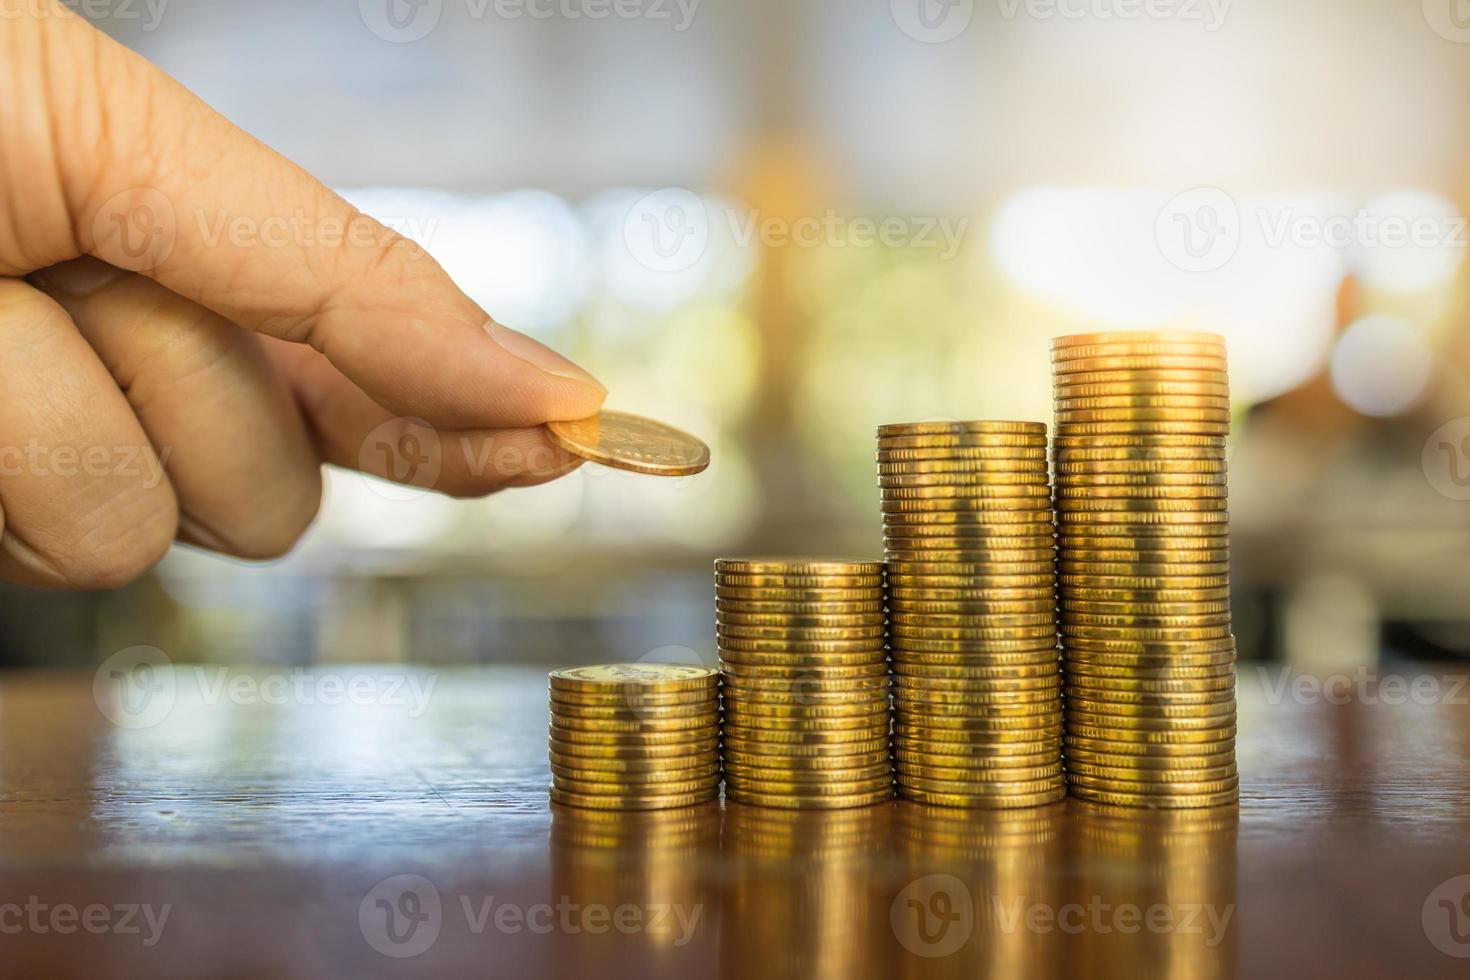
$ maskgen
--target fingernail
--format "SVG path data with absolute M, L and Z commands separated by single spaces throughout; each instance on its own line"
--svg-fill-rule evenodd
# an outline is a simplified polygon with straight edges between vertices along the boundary
M 531 364 L 540 370 L 553 375 L 592 385 L 606 394 L 607 389 L 589 373 L 554 350 L 527 335 L 503 326 L 492 320 L 486 326 L 486 330 L 495 342 L 513 356 Z
M 95 259 L 83 258 L 55 265 L 32 274 L 31 279 L 40 287 L 78 298 L 83 298 L 91 295 L 114 281 L 122 273 L 115 267 Z

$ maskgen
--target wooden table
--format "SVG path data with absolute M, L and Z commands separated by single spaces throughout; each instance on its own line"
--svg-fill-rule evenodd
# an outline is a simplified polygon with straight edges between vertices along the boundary
M 1470 867 L 1470 692 L 1446 680 L 1430 698 L 1349 698 L 1345 704 L 1275 695 L 1275 678 L 1241 671 L 1240 808 L 1157 815 L 1068 803 L 1037 810 L 1000 813 L 937 810 L 899 803 L 859 811 L 793 814 L 728 804 L 646 815 L 551 810 L 546 799 L 545 674 L 524 669 L 219 673 L 180 668 L 142 714 L 119 714 L 115 691 L 103 685 L 100 702 L 131 728 L 112 723 L 98 707 L 92 674 L 5 675 L 0 689 L 0 974 L 23 976 L 200 976 L 781 977 L 1467 977 L 1470 931 Z

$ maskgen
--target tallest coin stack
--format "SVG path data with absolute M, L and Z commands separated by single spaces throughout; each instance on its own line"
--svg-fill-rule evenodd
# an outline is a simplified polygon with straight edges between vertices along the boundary
M 1196 333 L 1107 333 L 1057 338 L 1052 345 L 1056 405 L 1055 502 L 1058 523 L 1060 628 L 1063 653 L 1065 716 L 1064 754 L 1071 794 L 1097 803 L 1178 809 L 1228 804 L 1239 795 L 1235 755 L 1235 649 L 1229 605 L 1226 445 L 1230 416 L 1226 353 L 1222 337 Z

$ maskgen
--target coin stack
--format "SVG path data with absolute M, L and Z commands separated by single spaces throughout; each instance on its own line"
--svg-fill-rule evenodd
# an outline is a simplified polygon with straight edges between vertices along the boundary
M 557 670 L 550 674 L 550 724 L 551 799 L 554 803 L 605 810 L 650 810 L 687 806 L 716 799 L 719 787 L 718 742 L 719 709 L 717 672 L 707 667 L 663 664 L 622 664 Z
M 1052 341 L 1057 428 L 1054 446 L 1059 544 L 1059 584 L 1066 712 L 1064 753 L 1072 795 L 1105 804 L 1162 808 L 1204 807 L 1232 803 L 1239 793 L 1235 754 L 1235 649 L 1229 605 L 1226 446 L 1230 417 L 1226 353 L 1223 339 L 1211 334 L 1130 332 L 1069 336 Z
M 1060 753 L 1062 712 L 1055 612 L 1055 542 L 1044 423 L 983 421 L 881 426 L 877 454 L 888 587 L 889 641 L 895 676 L 895 754 L 901 796 L 933 805 L 968 807 L 1022 807 L 1054 802 L 1066 794 Z
M 716 562 L 716 630 L 723 677 L 722 759 L 728 799 L 757 806 L 834 809 L 872 804 L 892 797 L 889 682 L 884 636 L 881 563 L 872 561 L 727 559 Z

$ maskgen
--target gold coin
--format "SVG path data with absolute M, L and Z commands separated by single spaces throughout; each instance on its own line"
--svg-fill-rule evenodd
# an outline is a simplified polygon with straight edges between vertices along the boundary
M 1059 457 L 1071 452 L 1095 453 L 1106 450 L 1172 449 L 1217 450 L 1224 452 L 1227 448 L 1227 433 L 1181 432 L 1140 432 L 1118 433 L 1096 432 L 1057 433 L 1052 442 L 1053 453 Z
M 1058 661 L 1053 659 L 1032 664 L 955 666 L 896 663 L 893 681 L 896 686 L 924 683 L 973 684 L 979 685 L 995 681 L 1005 681 L 1013 683 L 1048 680 L 1059 675 Z
M 1006 666 L 1045 664 L 1057 663 L 1060 651 L 1054 647 L 1041 646 L 1031 650 L 976 650 L 970 649 L 929 651 L 898 649 L 892 650 L 895 668 L 913 666 L 937 667 Z
M 1223 749 L 1207 752 L 1195 752 L 1191 746 L 1182 746 L 1191 751 L 1168 754 L 1139 754 L 1125 751 L 1115 752 L 1102 747 L 1091 747 L 1069 744 L 1066 749 L 1066 765 L 1071 766 L 1079 764 L 1103 767 L 1120 773 L 1129 772 L 1143 773 L 1154 772 L 1165 774 L 1171 771 L 1232 767 L 1236 765 L 1234 744 L 1225 741 Z
M 622 708 L 639 711 L 647 707 L 669 707 L 682 706 L 695 710 L 707 703 L 716 693 L 714 689 L 686 692 L 664 693 L 652 693 L 635 691 L 581 692 L 552 689 L 550 693 L 550 706 L 554 712 L 561 706 L 580 707 Z
M 890 628 L 900 627 L 949 628 L 987 628 L 992 629 L 1045 626 L 1054 627 L 1056 620 L 1054 609 L 1046 609 L 1030 613 L 1008 614 L 985 613 L 979 614 L 912 614 L 905 611 L 891 612 L 889 619 Z
M 920 640 L 960 642 L 960 643 L 1051 638 L 1056 635 L 1055 623 L 1047 622 L 1043 624 L 1029 626 L 983 627 L 916 626 L 900 623 L 891 624 L 889 628 L 891 636 Z
M 901 621 L 908 616 L 928 618 L 933 616 L 948 617 L 955 620 L 999 616 L 1043 615 L 1049 618 L 1054 614 L 1054 601 L 1049 596 L 1037 599 L 1007 600 L 942 601 L 934 600 L 889 598 L 890 618 Z
M 1218 794 L 1202 795 L 1155 795 L 1098 791 L 1085 786 L 1075 786 L 1071 788 L 1072 794 L 1081 799 L 1105 805 L 1157 809 L 1202 809 L 1234 805 L 1238 803 L 1238 789 L 1232 789 Z
M 862 662 L 862 655 L 880 651 L 883 645 L 881 633 L 873 632 L 866 636 L 844 640 L 830 639 L 796 639 L 772 637 L 731 636 L 724 630 L 717 630 L 717 646 L 721 653 L 834 654 L 855 654 L 854 662 Z M 750 662 L 747 658 L 737 656 L 732 659 Z M 834 658 L 832 663 L 842 663 L 842 659 Z
M 1142 370 L 1125 368 L 1094 371 L 1072 371 L 1053 374 L 1053 391 L 1056 396 L 1063 397 L 1070 391 L 1101 385 L 1134 384 L 1164 384 L 1213 385 L 1229 390 L 1230 382 L 1228 370 L 1216 369 L 1165 368 Z
M 888 672 L 888 666 L 883 660 L 862 663 L 809 666 L 794 666 L 779 664 L 764 666 L 727 662 L 722 665 L 725 683 L 785 683 L 789 684 L 808 683 L 820 685 L 850 683 L 885 679 Z
M 1224 514 L 1228 505 L 1224 488 L 1199 487 L 1190 490 L 1199 494 L 1220 490 L 1222 495 L 1214 496 L 1162 497 L 1122 496 L 1096 496 L 1080 497 L 1058 496 L 1055 505 L 1060 521 L 1065 524 L 1072 513 L 1145 514 L 1190 512 L 1188 513 L 1209 512 Z
M 871 806 L 893 798 L 893 791 L 891 787 L 878 790 L 869 793 L 846 796 L 815 797 L 773 794 L 764 794 L 727 786 L 726 798 L 737 803 L 758 807 L 789 809 L 844 809 Z
M 731 603 L 744 602 L 779 602 L 792 605 L 833 603 L 872 602 L 879 601 L 875 595 L 875 586 L 865 586 L 858 588 L 744 588 L 729 586 L 717 586 L 717 602 Z
M 697 720 L 718 710 L 718 699 L 713 694 L 703 700 L 694 704 L 653 705 L 633 705 L 627 704 L 613 707 L 597 705 L 574 705 L 551 702 L 551 714 L 558 720 L 573 719 L 584 722 L 603 721 L 659 721 L 684 718 Z
M 1224 348 L 1226 342 L 1223 335 L 1203 331 L 1177 330 L 1122 330 L 1060 335 L 1050 338 L 1050 349 L 1054 352 L 1061 352 L 1081 346 L 1104 344 L 1165 343 L 1196 343 Z
M 1075 611 L 1065 611 L 1061 617 L 1061 621 L 1076 626 L 1120 627 L 1135 628 L 1187 628 L 1231 624 L 1230 612 L 1206 614 L 1182 615 L 1142 615 L 1082 613 Z
M 971 694 L 1057 691 L 1061 682 L 1061 673 L 1055 666 L 1033 668 L 1031 673 L 1011 671 L 999 676 L 975 677 L 930 677 L 907 675 L 894 675 L 895 689 L 921 697 L 928 691 L 939 697 L 952 696 L 961 698 Z
M 936 574 L 921 564 L 901 564 L 905 571 L 890 572 L 890 589 L 906 592 L 936 590 L 962 590 L 966 592 L 976 592 L 982 590 L 1014 590 L 1036 588 L 1050 589 L 1054 587 L 1057 580 L 1049 561 L 1016 566 L 1017 570 L 999 574 L 986 574 L 979 572 Z
M 986 768 L 954 768 L 918 761 L 896 760 L 894 767 L 900 779 L 918 785 L 941 782 L 971 784 L 1015 783 L 1019 784 L 1041 780 L 1053 781 L 1064 773 L 1060 758 L 1047 762 L 1026 766 Z
M 941 738 L 906 731 L 893 733 L 892 747 L 914 756 L 947 756 L 972 758 L 977 766 L 1008 764 L 1009 760 L 1018 760 L 1032 755 L 1061 752 L 1063 744 L 1060 730 L 1054 729 L 1035 729 L 1016 732 L 1006 731 L 992 733 L 951 730 L 942 733 Z
M 861 733 L 862 737 L 874 737 L 886 731 L 890 712 L 886 709 L 849 717 L 814 717 L 788 716 L 752 713 L 732 705 L 725 709 L 724 723 L 726 730 L 737 728 L 750 733 L 760 733 L 772 731 L 793 732 L 825 732 L 829 733 L 846 732 Z
M 899 780 L 901 787 L 927 792 L 952 792 L 974 797 L 989 797 L 1009 795 L 1025 796 L 1052 790 L 1058 785 L 1065 785 L 1065 779 L 1058 765 L 1056 774 L 1028 780 L 1010 780 L 988 781 L 973 780 L 957 781 L 928 778 L 915 775 L 901 774 Z
M 1011 540 L 1038 541 L 1049 539 L 1056 533 L 1050 510 L 1037 512 L 1043 516 L 1011 522 L 1009 512 L 993 512 L 967 515 L 885 515 L 883 525 L 884 541 L 902 544 L 905 539 L 913 539 L 913 547 L 921 546 L 928 539 L 953 539 L 962 543 L 958 547 L 993 545 L 1012 548 Z M 974 522 L 970 518 L 984 518 Z
M 1229 526 L 1211 525 L 1189 525 L 1185 534 L 1153 533 L 1137 534 L 1129 527 L 1106 527 L 1095 533 L 1069 526 L 1058 538 L 1058 547 L 1069 549 L 1124 550 L 1161 551 L 1227 549 L 1230 541 Z
M 1168 576 L 1173 575 L 1199 577 L 1229 574 L 1229 561 L 1205 562 L 1187 562 L 1177 561 L 1155 562 L 1099 562 L 1074 559 L 1065 551 L 1057 563 L 1059 573 L 1094 576 Z
M 846 703 L 811 703 L 783 704 L 764 699 L 746 699 L 732 694 L 725 699 L 725 718 L 737 722 L 762 722 L 766 719 L 773 721 L 808 722 L 824 724 L 833 721 L 850 721 L 855 725 L 865 724 L 882 715 L 886 715 L 889 707 L 887 698 L 876 699 L 868 698 Z
M 1069 411 L 1115 410 L 1207 410 L 1229 416 L 1232 402 L 1228 395 L 1220 395 L 1193 393 L 1178 393 L 1164 394 L 1110 393 L 1085 395 L 1071 391 L 1058 395 L 1055 404 L 1058 409 Z
M 1013 734 L 1026 730 L 1053 731 L 1064 720 L 1060 704 L 1046 706 L 1050 709 L 1042 713 L 1018 715 L 1008 712 L 989 715 L 936 714 L 931 712 L 916 712 L 905 707 L 895 707 L 895 723 L 903 726 L 904 734 L 922 737 L 935 732 L 960 730 L 978 733 L 1004 732 Z
M 1064 736 L 1064 751 L 1069 752 L 1081 750 L 1140 758 L 1160 758 L 1212 757 L 1227 753 L 1233 754 L 1235 750 L 1233 734 L 1225 738 L 1216 737 L 1216 733 L 1174 733 L 1191 736 L 1206 734 L 1207 738 L 1176 738 L 1172 740 L 1155 739 L 1090 737 L 1067 731 Z
M 750 769 L 738 766 L 726 766 L 725 780 L 756 792 L 794 792 L 806 795 L 845 795 L 880 788 L 891 783 L 893 777 L 891 760 L 885 759 L 880 765 L 843 770 L 812 771 L 758 768 Z
M 1188 664 L 1187 658 L 1200 658 L 1201 662 L 1223 662 L 1233 659 L 1236 651 L 1234 637 L 1230 636 L 1211 640 L 1174 642 L 1123 640 L 1097 640 L 1080 637 L 1064 638 L 1064 654 L 1097 663 L 1139 663 L 1150 660 Z
M 871 651 L 833 653 L 821 651 L 794 652 L 786 651 L 721 650 L 721 666 L 728 672 L 734 673 L 745 667 L 760 671 L 770 668 L 788 668 L 802 672 L 819 669 L 866 666 L 886 666 L 886 650 L 879 648 Z
M 652 757 L 633 758 L 613 757 L 592 757 L 566 754 L 553 749 L 549 753 L 551 766 L 590 773 L 599 772 L 625 774 L 631 777 L 644 773 L 667 773 L 682 774 L 703 771 L 719 762 L 719 752 L 713 749 L 686 756 L 670 758 Z
M 1226 371 L 1225 356 L 1218 354 L 1132 354 L 1121 352 L 1116 354 L 1070 358 L 1062 361 L 1054 361 L 1053 370 L 1056 375 L 1112 371 L 1144 372 L 1164 370 Z
M 1152 434 L 1163 434 L 1228 436 L 1231 430 L 1230 423 L 1209 421 L 1136 420 L 1132 421 L 1077 421 L 1059 425 L 1059 437 L 1090 437 L 1108 435 Z
M 912 486 L 880 486 L 879 498 L 883 503 L 952 501 L 965 501 L 967 505 L 979 509 L 1026 510 L 1040 509 L 1043 502 L 1050 498 L 1051 492 L 1048 482 L 1044 480 L 1029 484 L 1012 481 L 990 484 L 973 484 L 955 480 L 936 484 Z
M 938 807 L 975 809 L 980 808 L 1016 808 L 1045 806 L 1062 801 L 1066 795 L 1066 786 L 1029 795 L 1018 794 L 1006 796 L 976 796 L 950 792 L 932 792 L 913 787 L 904 786 L 900 788 L 900 796 L 916 803 Z
M 850 616 L 865 617 L 874 614 L 882 614 L 884 608 L 881 598 L 857 602 L 755 602 L 717 598 L 715 604 L 717 617 L 731 615 L 744 618 L 755 617 L 776 617 L 825 619 Z
M 545 424 L 552 442 L 565 451 L 586 460 L 633 472 L 662 476 L 690 476 L 704 471 L 710 464 L 710 448 L 693 436 L 662 423 L 622 412 L 604 411 L 590 418 L 572 421 L 554 421 Z
M 1203 796 L 1230 791 L 1239 787 L 1239 776 L 1228 776 L 1223 778 L 1193 782 L 1182 780 L 1172 780 L 1167 783 L 1159 784 L 1135 781 L 1109 779 L 1070 771 L 1068 775 L 1068 784 L 1104 792 Z
M 1101 603 L 1186 603 L 1208 601 L 1228 601 L 1230 597 L 1229 587 L 1206 589 L 1129 589 L 1078 587 L 1073 584 L 1058 589 L 1063 601 L 1091 601 Z
M 931 727 L 902 720 L 895 720 L 893 736 L 895 741 L 902 740 L 925 744 L 967 746 L 1002 746 L 1010 743 L 1030 745 L 1034 743 L 1059 741 L 1063 733 L 1061 727 L 1047 719 L 1050 723 L 1031 726 L 1004 726 L 993 729 L 961 728 L 957 727 L 943 728 Z
M 685 759 L 717 750 L 717 725 L 712 725 L 708 733 L 693 735 L 687 732 L 677 732 L 678 740 L 647 744 L 611 742 L 595 736 L 586 738 L 587 733 L 576 733 L 585 737 L 581 740 L 563 738 L 554 730 L 548 740 L 551 753 L 561 756 L 630 761 L 645 760 L 677 765 Z
M 1068 692 L 1065 702 L 1069 716 L 1077 720 L 1097 724 L 1122 724 L 1130 727 L 1187 729 L 1200 728 L 1222 723 L 1233 723 L 1236 716 L 1236 704 L 1233 692 L 1224 692 L 1225 697 L 1209 702 L 1180 704 L 1150 703 L 1140 704 L 1089 698 Z
M 1188 431 L 1219 432 L 1222 425 L 1228 433 L 1230 414 L 1228 410 L 1217 408 L 1110 408 L 1078 409 L 1068 408 L 1064 401 L 1059 403 L 1055 413 L 1060 431 L 1076 432 L 1074 427 L 1082 425 L 1110 424 L 1125 427 L 1116 431 L 1155 431 L 1157 427 L 1166 426 L 1161 431 Z
M 1186 564 L 1193 565 L 1228 564 L 1230 560 L 1230 549 L 1154 551 L 1134 551 L 1115 549 L 1100 550 L 1094 549 L 1070 548 L 1063 552 L 1070 561 L 1107 564 L 1146 565 Z
M 1067 687 L 1078 691 L 1091 690 L 1134 693 L 1142 695 L 1160 694 L 1189 695 L 1202 695 L 1209 692 L 1235 691 L 1236 679 L 1233 672 L 1207 677 L 1161 679 L 1149 676 L 1098 676 L 1068 671 Z
M 885 771 L 878 775 L 863 779 L 838 782 L 830 782 L 817 780 L 754 779 L 731 774 L 726 777 L 727 792 L 735 791 L 744 794 L 767 796 L 783 795 L 804 798 L 845 798 L 891 789 L 893 781 L 891 771 Z
M 552 689 L 582 692 L 611 691 L 638 691 L 646 693 L 710 690 L 718 683 L 718 673 L 712 669 L 695 665 L 639 663 L 567 668 L 552 671 L 548 677 Z
M 895 767 L 910 766 L 929 766 L 939 769 L 968 771 L 981 773 L 1023 770 L 1035 767 L 1061 767 L 1061 755 L 1057 748 L 1023 754 L 1003 755 L 980 753 L 958 755 L 931 752 L 927 750 L 913 750 L 895 745 Z
M 748 693 L 760 696 L 799 696 L 843 697 L 876 696 L 887 690 L 891 683 L 891 678 L 886 672 L 848 677 L 828 677 L 810 671 L 794 676 L 726 675 L 723 689 L 726 695 Z
M 749 627 L 782 628 L 795 630 L 818 629 L 862 628 L 875 625 L 880 626 L 886 621 L 881 609 L 868 613 L 857 614 L 845 613 L 819 613 L 803 614 L 738 612 L 716 609 L 716 624 L 733 627 Z
M 730 587 L 746 589 L 755 588 L 790 590 L 844 588 L 858 591 L 875 589 L 881 586 L 881 572 L 872 572 L 859 575 L 822 575 L 818 576 L 798 575 L 727 573 L 716 573 L 715 580 L 718 588 Z
M 582 779 L 552 774 L 552 785 L 560 790 L 579 794 L 618 797 L 659 793 L 674 795 L 698 792 L 718 783 L 719 779 L 717 769 L 714 774 L 706 777 L 681 781 L 670 781 L 653 785 L 639 784 L 622 784 Z
M 887 752 L 889 745 L 888 733 L 856 740 L 836 741 L 778 742 L 753 735 L 746 735 L 737 730 L 725 732 L 723 751 L 756 756 L 768 756 L 795 760 L 856 757 L 880 751 Z
M 1041 422 L 1000 420 L 975 420 L 971 421 L 939 421 L 887 424 L 878 427 L 877 436 L 881 441 L 897 437 L 962 434 L 1019 434 L 1045 437 L 1047 430 L 1046 424 Z
M 1060 573 L 1057 578 L 1059 594 L 1064 598 L 1078 596 L 1085 590 L 1121 590 L 1165 592 L 1176 589 L 1176 594 L 1185 595 L 1194 590 L 1227 590 L 1229 586 L 1229 576 L 1224 574 L 1207 576 L 1165 575 L 1146 576 L 1126 575 L 1088 575 L 1068 573 Z
M 942 533 L 948 535 L 1003 536 L 1010 533 L 1044 534 L 1046 526 L 1054 526 L 1054 515 L 1049 506 L 1032 510 L 1014 511 L 988 509 L 887 512 L 882 515 L 885 534 L 907 535 L 934 534 Z M 1011 529 L 1004 529 L 1006 525 L 1017 525 Z M 943 528 L 942 532 L 933 528 Z
M 886 495 L 897 491 L 880 491 L 880 508 L 886 521 L 896 515 L 963 514 L 987 517 L 997 514 L 1009 514 L 1017 518 L 1015 522 L 1042 522 L 1051 520 L 1050 494 L 1027 497 L 972 497 L 956 496 L 922 499 L 892 499 Z M 1018 515 L 1028 515 L 1022 520 Z
M 893 533 L 885 534 L 883 539 L 885 550 L 888 554 L 898 551 L 920 553 L 927 555 L 936 552 L 976 552 L 989 555 L 996 552 L 1045 550 L 1049 552 L 1055 548 L 1055 530 L 1053 525 L 1039 525 L 1033 530 L 1017 533 L 1015 529 L 1027 527 L 1024 525 L 1006 525 L 1003 534 L 965 534 L 961 535 L 935 534 L 916 535 Z
M 1171 468 L 1166 470 L 1140 473 L 1096 472 L 1072 473 L 1061 473 L 1055 478 L 1058 490 L 1064 489 L 1138 488 L 1143 489 L 1163 487 L 1225 487 L 1228 480 L 1224 471 L 1200 472 L 1175 470 Z
M 1214 465 L 1228 471 L 1226 440 L 1218 439 L 1218 444 L 1209 446 L 1201 445 L 1073 445 L 1059 446 L 1051 453 L 1058 472 L 1090 472 L 1092 467 L 1118 467 L 1119 469 L 1097 471 L 1134 472 L 1133 467 L 1181 467 Z
M 1034 440 L 1025 445 L 958 445 L 927 448 L 900 448 L 896 449 L 879 447 L 875 455 L 876 462 L 881 465 L 886 464 L 921 463 L 971 460 L 975 461 L 992 460 L 1004 462 L 1019 462 L 1031 460 L 1047 460 L 1047 451 L 1043 440 Z
M 1050 491 L 1050 475 L 1044 471 L 1029 475 L 969 474 L 922 474 L 911 476 L 895 476 L 879 477 L 880 499 L 1004 498 L 1015 497 L 1047 498 Z
M 553 776 L 564 782 L 566 788 L 575 789 L 576 784 L 598 784 L 613 787 L 619 790 L 662 791 L 663 785 L 672 784 L 679 786 L 692 783 L 692 789 L 697 789 L 712 778 L 717 778 L 720 771 L 720 762 L 716 759 L 698 767 L 674 770 L 666 769 L 651 769 L 635 771 L 610 771 L 563 764 L 553 761 L 550 767 Z
M 1108 627 L 1072 624 L 1064 617 L 1058 628 L 1064 645 L 1070 636 L 1085 639 L 1149 642 L 1187 641 L 1222 639 L 1231 636 L 1231 628 L 1229 623 L 1212 626 L 1186 627 Z
M 622 797 L 599 796 L 563 791 L 553 786 L 550 791 L 550 799 L 554 804 L 581 808 L 639 810 L 676 808 L 696 805 L 718 799 L 718 785 L 711 788 L 681 795 L 649 794 L 640 796 Z
M 881 456 L 887 453 L 909 451 L 934 452 L 981 448 L 1046 449 L 1047 437 L 1037 435 L 964 433 L 960 434 L 901 436 L 880 439 L 877 443 L 877 453 Z
M 714 566 L 716 573 L 808 577 L 846 576 L 871 577 L 882 573 L 881 562 L 868 560 L 826 559 L 717 559 Z
M 1123 398 L 1134 396 L 1188 396 L 1230 398 L 1230 384 L 1216 381 L 1197 381 L 1145 378 L 1133 380 L 1116 380 L 1104 382 L 1059 385 L 1053 390 L 1057 398 L 1085 398 L 1100 397 Z M 1070 381 L 1071 375 L 1063 377 Z
M 1121 460 L 1057 462 L 1056 482 L 1060 485 L 1073 485 L 1091 482 L 1108 483 L 1148 482 L 1150 478 L 1175 477 L 1214 478 L 1223 484 L 1228 478 L 1228 464 L 1222 459 L 1151 459 L 1147 460 Z
M 913 568 L 928 568 L 932 566 L 938 571 L 945 572 L 951 570 L 945 566 L 983 566 L 989 570 L 1005 571 L 1014 565 L 1035 566 L 1053 561 L 1056 553 L 1053 547 L 1031 549 L 957 550 L 923 549 L 898 551 L 885 548 L 885 557 L 890 564 Z
M 1093 536 L 1126 535 L 1141 537 L 1172 534 L 1178 529 L 1189 528 L 1193 525 L 1212 525 L 1213 534 L 1228 534 L 1229 516 L 1225 510 L 1191 511 L 1080 512 L 1058 511 L 1058 533 L 1064 536 L 1087 535 Z
M 1064 734 L 1111 742 L 1188 743 L 1203 743 L 1229 741 L 1233 742 L 1236 732 L 1235 724 L 1226 724 L 1201 727 L 1177 726 L 1167 722 L 1165 726 L 1104 724 L 1089 718 L 1075 718 L 1070 714 L 1064 721 Z
M 1060 610 L 1067 613 L 1118 614 L 1136 613 L 1140 615 L 1202 615 L 1230 613 L 1231 605 L 1228 598 L 1207 601 L 1189 602 L 1117 601 L 1108 602 L 1063 598 L 1059 603 Z
M 1054 713 L 1062 708 L 1061 690 L 1059 686 L 1049 690 L 983 692 L 978 691 L 950 692 L 934 689 L 906 689 L 894 693 L 894 710 L 904 712 L 907 719 L 912 721 L 928 715 L 940 714 L 948 718 L 996 718 L 1025 717 Z
M 1220 766 L 1183 769 L 1131 768 L 1096 765 L 1080 760 L 1068 760 L 1067 771 L 1088 779 L 1117 784 L 1136 784 L 1178 786 L 1221 781 L 1238 777 L 1238 769 L 1234 762 Z
M 725 640 L 768 640 L 781 642 L 796 641 L 807 643 L 859 641 L 881 639 L 884 634 L 884 625 L 828 627 L 810 627 L 750 626 L 720 622 L 716 626 L 716 634 L 722 644 Z
M 790 709 L 803 708 L 846 707 L 856 714 L 859 707 L 873 707 L 887 704 L 889 690 L 887 686 L 865 691 L 846 691 L 840 690 L 816 692 L 807 689 L 791 690 L 781 690 L 770 688 L 727 688 L 725 704 L 732 703 Z
M 1020 654 L 1039 659 L 1057 648 L 1054 636 L 1049 632 L 1046 636 L 1017 639 L 955 640 L 930 640 L 907 637 L 890 637 L 889 646 L 895 660 L 901 659 L 912 660 L 909 654 L 962 655 L 961 659 L 966 661 L 988 659 L 991 655 Z
M 1032 457 L 1024 459 L 991 457 L 948 459 L 922 459 L 891 461 L 879 461 L 876 468 L 880 479 L 925 476 L 942 477 L 965 476 L 996 476 L 1019 475 L 1030 477 L 1048 472 L 1048 463 L 1046 454 L 1038 449 Z
M 1126 665 L 1100 664 L 1087 661 L 1070 660 L 1066 667 L 1067 677 L 1088 684 L 1109 679 L 1124 679 L 1141 683 L 1196 682 L 1235 684 L 1235 662 L 1231 659 L 1223 663 L 1212 665 L 1177 665 L 1164 660 Z
M 711 725 L 716 717 L 712 711 L 692 716 L 682 715 L 665 718 L 648 719 L 637 717 L 628 720 L 616 719 L 587 719 L 558 714 L 553 720 L 553 725 L 558 732 L 581 731 L 590 733 L 623 734 L 644 734 L 682 732 L 699 729 Z
M 788 770 L 812 773 L 840 772 L 844 770 L 860 770 L 889 765 L 890 757 L 889 748 L 885 745 L 879 749 L 858 753 L 833 754 L 814 756 L 796 756 L 752 753 L 726 749 L 723 755 L 724 763 L 751 770 L 783 771 Z

